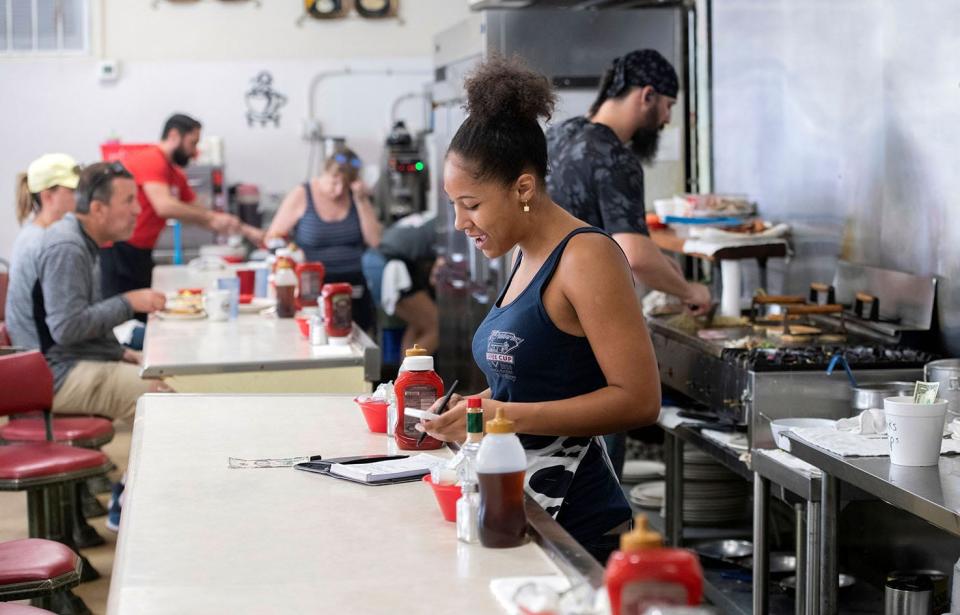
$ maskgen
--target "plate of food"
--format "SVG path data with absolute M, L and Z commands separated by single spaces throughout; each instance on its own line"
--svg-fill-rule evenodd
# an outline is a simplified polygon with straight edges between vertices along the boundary
M 265 309 L 273 307 L 276 305 L 276 300 L 268 297 L 252 297 L 248 303 L 241 302 L 238 307 L 240 313 L 257 313 Z
M 180 294 L 168 299 L 163 310 L 157 312 L 158 317 L 168 320 L 190 320 L 201 319 L 206 317 L 203 307 L 202 299 L 202 295 L 186 294 Z

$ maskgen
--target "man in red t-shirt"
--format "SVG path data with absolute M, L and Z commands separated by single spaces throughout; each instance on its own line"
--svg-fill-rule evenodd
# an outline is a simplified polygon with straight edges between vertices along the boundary
M 129 240 L 101 249 L 101 266 L 103 294 L 105 298 L 131 290 L 150 287 L 153 267 L 152 250 L 169 217 L 183 222 L 202 226 L 218 233 L 233 233 L 241 231 L 241 223 L 234 215 L 213 211 L 195 203 L 196 195 L 189 186 L 183 169 L 197 153 L 197 145 L 200 138 L 201 123 L 187 115 L 175 114 L 165 122 L 160 143 L 131 154 L 122 161 L 134 177 L 141 210 L 133 233 Z

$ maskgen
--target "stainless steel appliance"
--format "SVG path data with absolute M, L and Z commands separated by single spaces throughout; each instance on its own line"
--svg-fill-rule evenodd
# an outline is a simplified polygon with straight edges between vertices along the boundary
M 937 280 L 840 262 L 832 288 L 835 299 L 844 306 L 841 315 L 810 315 L 829 341 L 786 343 L 780 338 L 703 339 L 704 334 L 678 327 L 673 317 L 653 317 L 648 321 L 658 360 L 661 380 L 665 385 L 707 407 L 718 419 L 747 425 L 751 448 L 772 448 L 774 443 L 768 422 L 779 418 L 798 417 L 841 418 L 852 413 L 850 383 L 840 370 L 827 377 L 825 371 L 835 355 L 841 355 L 852 369 L 858 383 L 917 380 L 922 374 L 921 368 L 934 356 L 908 344 L 922 340 L 922 324 L 929 326 Z M 880 286 L 869 287 L 877 306 L 890 306 L 864 317 L 855 312 L 857 292 L 866 297 L 867 287 L 858 285 L 868 278 Z M 907 288 L 915 293 L 909 301 L 895 301 Z M 927 310 L 925 319 L 919 305 Z
M 657 49 L 674 64 L 681 75 L 681 99 L 674 113 L 673 134 L 680 141 L 678 151 L 685 152 L 690 132 L 686 93 L 688 28 L 682 8 L 675 7 L 628 10 L 576 11 L 560 9 L 494 10 L 481 11 L 435 36 L 432 152 L 426 167 L 432 169 L 433 203 L 438 212 L 438 253 L 447 262 L 438 275 L 437 297 L 440 315 L 441 342 L 437 368 L 446 380 L 459 379 L 464 390 L 485 389 L 486 381 L 474 365 L 470 349 L 473 332 L 486 315 L 505 282 L 509 267 L 509 257 L 489 261 L 456 230 L 449 201 L 442 190 L 442 169 L 447 147 L 465 117 L 463 77 L 489 53 L 520 54 L 531 67 L 546 74 L 558 89 L 559 101 L 553 123 L 584 113 L 594 98 L 600 79 L 614 57 L 644 47 Z M 689 166 L 684 154 L 673 160 L 658 161 L 645 178 L 648 200 L 685 191 L 690 179 Z
M 427 204 L 426 200 L 429 181 L 428 169 L 426 164 L 427 156 L 424 134 L 411 135 L 403 121 L 397 121 L 387 137 L 381 163 L 381 173 L 377 189 L 377 205 L 380 219 L 389 225 L 407 215 L 424 211 Z
M 924 380 L 928 382 L 940 382 L 938 397 L 949 400 L 949 411 L 953 416 L 960 415 L 960 359 L 944 359 L 935 361 L 924 366 Z

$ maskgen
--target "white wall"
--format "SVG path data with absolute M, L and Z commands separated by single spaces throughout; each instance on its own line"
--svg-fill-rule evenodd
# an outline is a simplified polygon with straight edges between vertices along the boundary
M 321 82 L 314 112 L 327 134 L 344 135 L 368 164 L 376 165 L 389 124 L 390 105 L 396 97 L 431 81 L 432 34 L 467 16 L 466 3 L 459 0 L 401 0 L 401 20 L 369 21 L 354 17 L 343 20 L 295 24 L 302 3 L 291 0 L 263 0 L 262 5 L 205 0 L 183 5 L 162 2 L 153 10 L 151 0 L 93 0 L 91 15 L 93 37 L 90 54 L 79 58 L 0 58 L 0 197 L 0 258 L 8 258 L 17 229 L 14 213 L 15 175 L 41 153 L 63 150 L 86 163 L 99 159 L 98 145 L 112 135 L 129 142 L 156 141 L 165 118 L 174 111 L 187 112 L 204 122 L 204 134 L 223 138 L 228 182 L 244 181 L 259 184 L 264 193 L 284 192 L 305 178 L 309 145 L 301 137 L 310 80 L 318 73 L 348 68 L 361 74 L 329 77 Z M 273 73 L 275 89 L 288 97 L 279 127 L 246 125 L 244 95 L 261 69 Z M 96 65 L 101 56 L 121 61 L 121 77 L 115 84 L 101 84 L 96 77 Z M 422 127 L 422 112 L 416 101 L 406 101 L 398 109 L 411 128 Z

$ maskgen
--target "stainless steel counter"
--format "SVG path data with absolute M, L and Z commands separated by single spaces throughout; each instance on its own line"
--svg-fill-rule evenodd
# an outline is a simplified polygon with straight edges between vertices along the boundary
M 820 585 L 819 608 L 821 613 L 835 613 L 837 606 L 838 541 L 837 531 L 841 500 L 840 490 L 841 484 L 849 484 L 892 505 L 908 512 L 952 534 L 960 536 L 960 458 L 941 456 L 939 466 L 917 468 L 892 465 L 888 457 L 844 458 L 820 448 L 794 434 L 789 434 L 792 455 L 819 468 L 823 473 L 821 485 L 821 513 L 819 523 L 820 563 Z
M 528 500 L 527 509 L 535 540 L 513 549 L 491 549 L 458 543 L 454 525 L 443 520 L 430 488 L 420 482 L 378 487 L 368 487 L 288 468 L 228 469 L 227 457 L 270 458 L 321 454 L 326 457 L 389 452 L 387 436 L 368 432 L 356 405 L 346 396 L 148 395 L 141 398 L 135 420 L 124 505 L 107 613 L 345 613 L 430 612 L 436 614 L 493 613 L 501 611 L 489 588 L 492 578 L 564 574 L 572 582 L 597 588 L 603 571 L 550 516 Z

